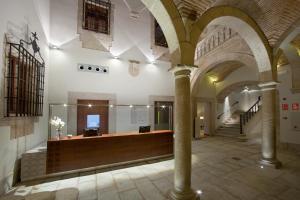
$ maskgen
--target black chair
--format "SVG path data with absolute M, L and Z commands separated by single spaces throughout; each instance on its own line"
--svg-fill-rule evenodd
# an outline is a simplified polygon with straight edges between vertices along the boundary
M 88 137 L 99 136 L 100 135 L 99 132 L 99 128 L 86 128 L 88 129 L 84 129 L 84 134 L 83 135 L 84 137 Z
M 139 133 L 143 133 L 150 132 L 151 126 L 140 126 L 139 129 Z

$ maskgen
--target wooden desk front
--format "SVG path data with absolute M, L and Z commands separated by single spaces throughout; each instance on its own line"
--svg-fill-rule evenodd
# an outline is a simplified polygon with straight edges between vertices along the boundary
M 47 174 L 67 171 L 99 166 L 104 165 L 130 161 L 166 155 L 173 155 L 173 131 L 162 130 L 164 131 L 154 131 L 147 133 L 108 134 L 103 136 L 91 137 L 74 136 L 71 138 L 65 138 L 58 140 L 49 140 L 47 143 Z

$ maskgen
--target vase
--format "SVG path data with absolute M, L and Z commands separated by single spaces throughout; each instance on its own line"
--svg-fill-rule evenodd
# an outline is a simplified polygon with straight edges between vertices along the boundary
M 61 129 L 56 129 L 56 136 L 57 140 L 61 139 L 62 131 Z

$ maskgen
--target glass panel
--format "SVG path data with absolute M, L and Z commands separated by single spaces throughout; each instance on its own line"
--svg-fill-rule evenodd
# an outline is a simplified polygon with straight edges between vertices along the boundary
M 168 102 L 163 105 L 159 103 L 150 106 L 148 105 L 116 105 L 100 104 L 95 100 L 91 100 L 90 103 L 82 104 L 74 104 L 70 105 L 64 104 L 50 104 L 49 111 L 49 138 L 55 138 L 58 134 L 58 127 L 50 121 L 54 119 L 58 119 L 65 124 L 60 128 L 59 132 L 62 137 L 70 136 L 83 135 L 88 131 L 93 132 L 91 135 L 96 135 L 115 134 L 113 133 L 121 134 L 147 132 L 157 130 L 173 130 L 173 104 Z M 89 102 L 87 99 L 80 102 Z

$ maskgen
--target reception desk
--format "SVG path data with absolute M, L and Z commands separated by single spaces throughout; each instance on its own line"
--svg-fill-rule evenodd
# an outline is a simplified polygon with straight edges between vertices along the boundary
M 65 137 L 59 140 L 55 139 L 47 141 L 47 157 L 46 170 L 47 174 L 62 172 L 81 169 L 126 162 L 136 161 L 137 160 L 151 158 L 162 156 L 173 155 L 173 131 L 162 130 L 160 131 L 154 131 L 146 133 L 133 133 L 111 134 L 100 136 L 92 137 L 74 136 L 70 138 Z

